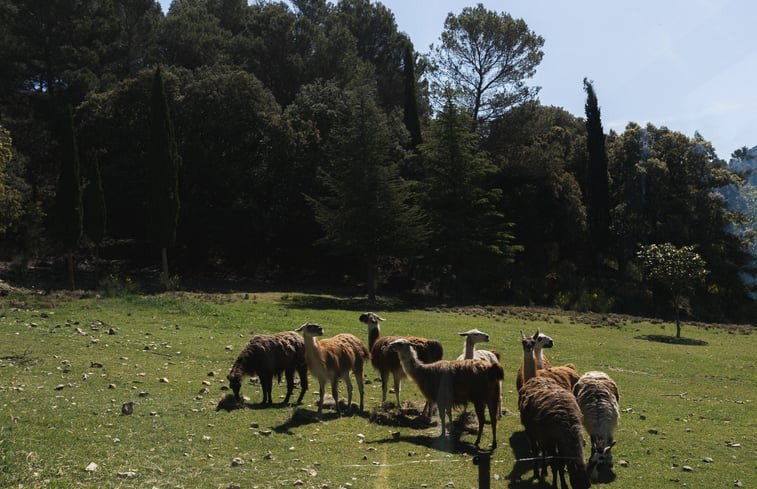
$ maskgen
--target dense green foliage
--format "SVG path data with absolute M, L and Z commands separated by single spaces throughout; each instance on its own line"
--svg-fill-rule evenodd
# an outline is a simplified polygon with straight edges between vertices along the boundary
M 478 6 L 450 14 L 441 29 L 441 43 L 430 53 L 418 53 L 385 6 L 366 0 L 263 2 L 236 0 L 176 0 L 166 14 L 151 0 L 14 1 L 0 1 L 0 124 L 13 140 L 12 157 L 0 169 L 0 187 L 16 206 L 5 218 L 0 253 L 22 268 L 62 256 L 54 238 L 56 186 L 63 169 L 59 148 L 66 147 L 58 121 L 68 105 L 73 108 L 86 192 L 84 215 L 87 236 L 100 250 L 104 266 L 155 270 L 157 247 L 171 252 L 173 273 L 183 277 L 293 279 L 347 286 L 362 293 L 414 289 L 445 296 L 488 296 L 503 300 L 585 309 L 667 313 L 658 291 L 643 281 L 637 253 L 641 246 L 669 242 L 676 246 L 695 246 L 710 270 L 705 283 L 692 292 L 692 315 L 707 319 L 754 318 L 756 305 L 748 286 L 754 280 L 754 199 L 744 174 L 731 168 L 698 133 L 690 137 L 662 127 L 629 124 L 623 133 L 604 134 L 593 84 L 587 84 L 586 120 L 537 101 L 538 88 L 528 83 L 542 60 L 544 40 L 522 20 Z M 151 98 L 158 65 L 165 96 L 161 106 L 173 121 L 173 134 L 159 144 L 172 167 L 162 178 L 151 173 L 156 106 Z M 170 206 L 156 204 L 151 185 L 165 178 L 162 194 L 177 197 Z M 738 204 L 731 207 L 721 196 L 735 188 Z M 143 215 L 162 223 L 151 231 Z M 77 248 L 82 259 L 92 255 L 91 248 Z M 481 57 L 462 63 L 473 52 Z

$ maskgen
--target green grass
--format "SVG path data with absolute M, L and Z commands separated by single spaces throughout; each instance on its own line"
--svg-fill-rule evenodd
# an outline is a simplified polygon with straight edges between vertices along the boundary
M 369 418 L 381 399 L 381 386 L 371 365 L 367 367 L 366 414 L 339 418 L 327 408 L 321 420 L 314 418 L 318 387 L 313 378 L 303 405 L 260 408 L 261 388 L 246 381 L 241 389 L 250 409 L 216 410 L 225 395 L 225 375 L 251 334 L 293 329 L 308 320 L 320 322 L 328 336 L 347 331 L 365 340 L 368 332 L 357 316 L 370 308 L 384 316 L 383 334 L 411 334 L 439 338 L 445 346 L 445 358 L 454 358 L 462 351 L 463 339 L 456 333 L 476 327 L 491 334 L 492 341 L 487 347 L 501 352 L 506 373 L 503 406 L 511 412 L 498 423 L 499 446 L 492 456 L 492 488 L 547 488 L 528 480 L 530 465 L 514 461 L 528 455 L 517 411 L 514 379 L 522 354 L 518 330 L 532 332 L 538 327 L 555 339 L 555 348 L 546 352 L 553 364 L 573 362 L 581 372 L 597 368 L 608 372 L 620 386 L 622 412 L 614 456 L 617 463 L 608 486 L 645 489 L 663 487 L 734 487 L 735 480 L 754 488 L 757 459 L 755 336 L 747 329 L 684 325 L 685 343 L 667 343 L 675 325 L 623 318 L 570 317 L 561 311 L 492 307 L 416 308 L 394 301 L 371 307 L 358 300 L 302 294 L 250 294 L 204 295 L 173 294 L 105 299 L 11 294 L 0 301 L 0 487 L 226 488 L 234 484 L 242 488 L 297 487 L 410 488 L 477 487 L 478 468 L 473 463 L 475 433 L 457 431 L 457 441 L 438 440 L 439 425 L 379 424 Z M 420 404 L 422 399 L 412 383 L 404 381 L 402 399 Z M 134 401 L 134 414 L 121 415 L 121 404 Z M 486 426 L 481 446 L 491 443 L 490 426 Z M 285 394 L 284 385 L 274 385 L 274 398 Z M 99 466 L 93 473 L 84 470 L 91 461 Z M 233 467 L 234 457 L 245 461 Z

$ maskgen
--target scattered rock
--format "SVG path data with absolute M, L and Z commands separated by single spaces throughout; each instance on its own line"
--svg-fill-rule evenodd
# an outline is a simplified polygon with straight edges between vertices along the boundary
M 617 463 L 622 467 L 628 467 L 629 464 L 628 461 L 624 460 L 621 460 Z
M 162 383 L 167 383 L 170 381 L 165 377 L 161 378 L 158 380 Z
M 648 432 L 650 434 L 657 435 L 659 433 L 657 429 L 651 428 L 653 429 L 649 429 Z
M 117 475 L 119 478 L 128 479 L 132 479 L 136 477 L 137 477 L 137 473 L 133 471 L 127 471 L 123 472 L 118 472 Z
M 226 351 L 230 351 L 233 350 L 233 345 L 226 345 L 225 348 Z
M 693 468 L 690 466 L 684 466 L 682 467 L 683 471 L 688 472 L 693 472 Z
M 237 484 L 231 484 L 225 489 L 241 489 L 241 486 Z
M 149 392 L 143 391 L 141 391 L 138 395 L 140 396 L 138 397 L 144 398 L 149 396 Z
M 115 389 L 116 387 L 116 385 L 112 383 L 108 385 L 108 389 Z
M 109 328 L 108 333 L 110 335 L 116 335 L 118 334 L 118 330 L 114 328 Z
M 102 364 L 98 362 L 93 361 L 90 363 L 90 367 L 93 368 L 103 368 L 103 364 Z
M 259 433 L 264 436 L 268 436 L 272 434 L 272 431 L 270 430 L 260 430 Z
M 96 463 L 92 462 L 90 462 L 85 468 L 84 470 L 88 472 L 95 472 L 98 470 L 98 466 Z
M 121 407 L 122 414 L 127 415 L 131 415 L 133 412 L 134 403 L 135 402 L 131 401 L 122 404 L 122 409 Z
M 65 386 L 66 385 L 60 384 L 56 386 L 55 385 L 54 390 L 58 391 L 62 390 Z
M 713 463 L 714 461 L 715 460 L 710 457 L 705 457 L 701 460 L 706 463 Z
M 734 484 L 732 484 L 736 487 L 743 487 L 743 483 L 739 480 L 734 480 Z
M 232 459 L 231 465 L 234 466 L 238 466 L 244 464 L 244 460 L 238 457 L 236 457 Z
M 304 485 L 304 482 L 302 480 L 298 479 L 293 484 L 293 486 L 300 486 Z

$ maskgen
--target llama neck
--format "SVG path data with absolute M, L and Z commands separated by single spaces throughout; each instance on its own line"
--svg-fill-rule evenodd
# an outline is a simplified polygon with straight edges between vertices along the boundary
M 417 372 L 420 362 L 417 356 L 417 353 L 414 349 L 410 348 L 406 350 L 402 350 L 398 351 L 398 355 L 403 369 L 408 376 L 414 377 L 414 374 Z
M 534 355 L 532 351 L 526 350 L 524 348 L 523 363 L 523 380 L 524 382 L 535 376 L 536 370 Z
M 378 324 L 372 325 L 369 325 L 368 340 L 369 342 L 368 347 L 370 351 L 376 342 L 380 335 L 380 330 Z
M 475 347 L 474 343 L 469 339 L 471 338 L 466 338 L 464 350 L 464 359 L 470 359 L 474 358 L 474 351 Z
M 535 346 L 533 352 L 533 356 L 535 359 L 535 365 L 536 369 L 543 369 L 544 367 L 544 360 L 543 349 L 539 346 Z
M 320 361 L 320 347 L 317 340 L 315 336 L 304 336 L 305 349 L 305 353 L 306 359 L 310 359 L 309 363 L 313 361 Z

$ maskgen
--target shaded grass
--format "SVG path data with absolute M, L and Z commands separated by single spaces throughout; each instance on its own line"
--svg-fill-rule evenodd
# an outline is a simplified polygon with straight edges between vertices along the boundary
M 313 380 L 302 405 L 262 407 L 260 385 L 245 381 L 243 409 L 217 409 L 226 398 L 225 374 L 251 334 L 293 329 L 311 319 L 323 324 L 327 336 L 348 331 L 366 340 L 368 332 L 356 316 L 370 307 L 384 316 L 383 334 L 413 334 L 438 338 L 445 345 L 445 358 L 455 358 L 464 345 L 457 333 L 476 327 L 491 334 L 490 348 L 501 352 L 506 373 L 503 407 L 517 413 L 514 377 L 522 355 L 518 330 L 529 332 L 538 327 L 555 339 L 555 348 L 546 352 L 553 364 L 572 362 L 581 370 L 606 370 L 620 386 L 622 413 L 614 459 L 628 461 L 627 467 L 617 466 L 601 480 L 627 489 L 684 485 L 695 487 L 731 487 L 736 479 L 751 487 L 757 445 L 754 334 L 729 334 L 726 329 L 685 326 L 690 345 L 648 340 L 672 326 L 625 318 L 585 323 L 560 311 L 505 310 L 497 307 L 415 308 L 389 300 L 375 307 L 359 299 L 253 292 L 218 295 L 174 294 L 105 299 L 58 296 L 17 296 L 0 306 L 0 487 L 229 487 L 291 487 L 300 479 L 305 487 L 413 487 L 476 486 L 477 470 L 471 461 L 475 436 L 461 410 L 451 439 L 440 440 L 438 418 L 423 420 L 414 412 L 423 401 L 411 382 L 402 382 L 403 409 L 378 407 L 382 388 L 371 366 L 366 367 L 366 413 L 340 417 L 327 405 L 321 418 L 316 417 L 317 385 Z M 517 414 L 504 416 L 497 425 L 500 444 L 492 459 L 492 487 L 547 487 L 529 481 L 528 446 Z M 121 404 L 133 400 L 134 414 L 121 415 Z M 274 401 L 286 392 L 282 384 L 273 388 Z M 485 427 L 482 448 L 490 443 L 491 431 Z M 99 465 L 96 472 L 84 471 L 91 461 Z M 245 463 L 233 467 L 234 457 Z

